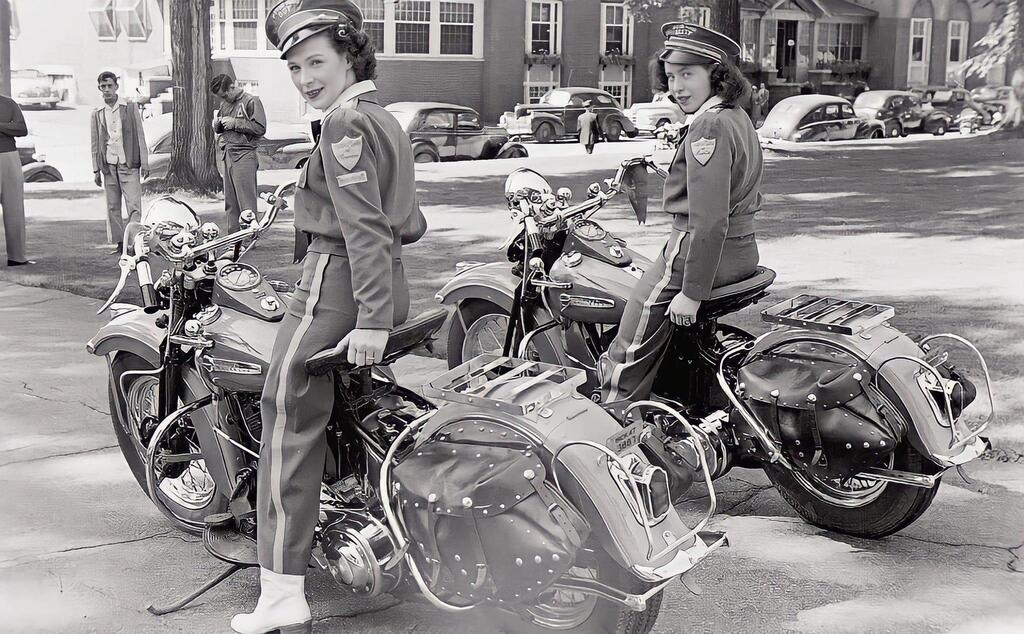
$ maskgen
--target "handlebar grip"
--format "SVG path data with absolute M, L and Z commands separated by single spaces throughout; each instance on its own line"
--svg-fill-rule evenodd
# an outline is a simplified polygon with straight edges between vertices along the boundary
M 159 298 L 155 290 L 152 279 L 150 267 L 147 260 L 143 259 L 136 264 L 136 270 L 142 295 L 144 313 L 151 314 L 157 312 L 160 307 Z
M 526 217 L 524 221 L 526 244 L 528 254 L 532 256 L 542 251 L 542 242 L 537 223 L 532 217 Z

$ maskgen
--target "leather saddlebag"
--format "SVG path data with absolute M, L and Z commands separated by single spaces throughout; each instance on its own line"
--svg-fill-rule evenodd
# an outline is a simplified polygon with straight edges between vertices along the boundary
M 738 372 L 738 382 L 743 400 L 757 418 L 781 442 L 784 453 L 794 465 L 825 477 L 849 477 L 867 468 L 880 465 L 907 433 L 881 401 L 867 390 L 873 375 L 872 369 L 847 352 L 820 341 L 785 342 L 750 356 Z
M 393 471 L 398 490 L 399 505 L 417 563 L 432 591 L 455 604 L 474 604 L 486 601 L 529 602 L 573 566 L 577 549 L 586 541 L 591 528 L 569 501 L 546 481 L 547 472 L 532 445 L 522 436 L 499 424 L 476 421 L 459 421 L 443 426 L 411 451 Z

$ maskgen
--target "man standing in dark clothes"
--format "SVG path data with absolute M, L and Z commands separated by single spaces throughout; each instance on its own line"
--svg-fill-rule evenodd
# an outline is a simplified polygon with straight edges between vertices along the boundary
M 14 137 L 26 136 L 28 131 L 21 109 L 13 100 L 0 94 L 0 207 L 2 211 L 6 244 L 7 266 L 18 266 L 35 263 L 25 258 L 24 178 L 21 163 Z
M 600 132 L 600 128 L 597 115 L 593 112 L 593 106 L 591 102 L 586 102 L 586 111 L 579 116 L 578 120 L 579 138 L 579 142 L 584 145 L 588 155 L 593 153 L 594 147 L 599 138 Z
M 238 231 L 240 212 L 247 209 L 256 211 L 257 193 L 257 143 L 265 135 L 267 120 L 265 110 L 259 98 L 243 91 L 230 76 L 219 74 L 211 80 L 210 88 L 214 95 L 223 100 L 223 104 L 214 123 L 214 130 L 218 135 L 218 157 L 222 162 L 226 214 L 230 232 Z

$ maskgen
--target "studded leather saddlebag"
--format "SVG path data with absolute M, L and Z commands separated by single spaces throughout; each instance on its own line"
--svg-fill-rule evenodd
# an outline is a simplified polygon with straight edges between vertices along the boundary
M 523 437 L 499 424 L 462 421 L 443 426 L 408 454 L 394 470 L 402 516 L 413 545 L 411 549 L 428 584 L 435 593 L 458 605 L 486 602 L 528 602 L 573 566 L 576 551 L 588 538 L 590 526 L 567 499 L 546 482 L 547 473 L 533 446 Z
M 907 433 L 884 403 L 869 390 L 873 370 L 850 354 L 825 342 L 805 341 L 785 342 L 750 356 L 738 372 L 738 380 L 744 401 L 756 417 L 779 440 L 788 459 L 797 466 L 827 477 L 849 477 L 867 468 L 880 465 Z

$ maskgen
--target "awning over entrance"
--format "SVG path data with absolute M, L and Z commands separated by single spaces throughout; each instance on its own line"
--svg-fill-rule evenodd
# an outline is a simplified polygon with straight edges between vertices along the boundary
M 810 15 L 816 17 L 877 17 L 877 12 L 848 0 L 741 0 L 741 9 L 762 13 L 778 9 L 792 9 L 801 10 Z

